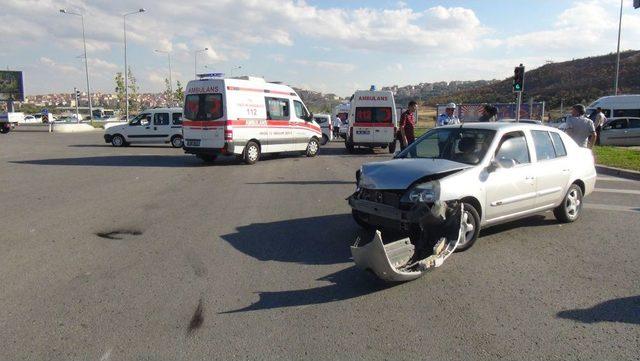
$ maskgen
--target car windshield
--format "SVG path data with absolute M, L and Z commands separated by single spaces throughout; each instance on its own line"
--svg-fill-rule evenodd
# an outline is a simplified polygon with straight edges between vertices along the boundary
M 478 164 L 485 156 L 495 134 L 495 130 L 485 129 L 480 129 L 458 128 L 439 128 L 430 130 L 402 152 L 398 154 L 396 158 L 420 158 L 445 159 L 467 164 Z

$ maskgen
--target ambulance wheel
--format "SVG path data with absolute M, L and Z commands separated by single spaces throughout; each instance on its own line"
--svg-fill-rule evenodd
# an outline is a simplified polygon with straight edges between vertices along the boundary
M 250 140 L 245 147 L 243 155 L 243 161 L 247 164 L 251 165 L 256 163 L 259 160 L 260 156 L 260 148 L 258 144 L 255 142 L 251 141 Z
M 554 209 L 554 215 L 560 222 L 565 223 L 570 223 L 576 221 L 579 217 L 581 212 L 582 206 L 582 202 L 583 194 L 581 188 L 576 184 L 572 184 L 564 198 L 562 202 L 558 207 Z
M 480 231 L 480 218 L 478 213 L 474 206 L 469 203 L 464 202 L 463 205 L 464 212 L 462 221 L 463 233 L 463 238 L 458 244 L 456 248 L 456 252 L 461 252 L 466 250 L 472 247 L 479 235 Z
M 114 147 L 121 147 L 126 146 L 126 142 L 123 136 L 118 134 L 117 134 L 112 137 L 111 142 Z
M 323 133 L 322 138 L 321 145 L 324 145 L 328 143 L 329 142 L 329 138 L 324 134 Z
M 396 142 L 395 140 L 391 142 L 388 147 L 389 153 L 391 154 L 395 153 L 396 147 Z
M 178 135 L 176 135 L 171 138 L 171 146 L 174 148 L 182 148 L 183 146 L 183 140 L 182 136 Z
M 0 126 L 0 132 L 1 134 L 5 134 L 10 132 L 11 128 L 10 126 L 4 127 L 6 126 Z
M 200 159 L 206 163 L 212 163 L 216 160 L 217 156 L 215 155 L 201 154 L 196 155 L 196 157 Z
M 357 210 L 353 209 L 352 210 L 352 216 L 354 220 L 358 225 L 364 229 L 368 230 L 375 229 L 375 227 L 365 221 L 361 212 Z
M 348 153 L 353 153 L 354 151 L 354 147 L 353 143 L 348 141 L 349 140 L 345 140 L 345 146 Z
M 318 139 L 316 138 L 312 138 L 309 142 L 307 147 L 306 150 L 305 155 L 308 157 L 314 157 L 317 155 L 319 147 Z

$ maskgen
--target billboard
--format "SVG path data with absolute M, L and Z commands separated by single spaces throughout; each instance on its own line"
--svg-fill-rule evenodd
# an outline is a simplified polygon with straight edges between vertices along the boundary
M 0 101 L 24 101 L 24 92 L 22 75 L 22 71 L 8 71 L 0 70 Z
M 484 104 L 459 104 L 454 113 L 461 121 L 473 122 L 478 120 L 481 115 L 481 110 Z M 523 119 L 535 119 L 542 120 L 544 115 L 545 103 L 543 102 L 534 102 L 531 110 L 529 104 L 522 104 L 520 110 L 520 117 Z M 496 113 L 497 120 L 504 119 L 515 119 L 516 109 L 516 103 L 494 103 L 490 104 L 496 107 L 498 112 Z M 446 105 L 437 104 L 437 114 L 439 115 L 445 112 Z

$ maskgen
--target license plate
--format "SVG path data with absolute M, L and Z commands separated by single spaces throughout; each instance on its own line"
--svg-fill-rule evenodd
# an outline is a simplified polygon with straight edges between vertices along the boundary
M 189 146 L 200 146 L 200 142 L 202 142 L 199 140 L 186 140 L 186 145 Z

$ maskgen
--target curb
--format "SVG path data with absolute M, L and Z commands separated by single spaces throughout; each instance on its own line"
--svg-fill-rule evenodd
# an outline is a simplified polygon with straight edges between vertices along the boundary
M 633 180 L 640 180 L 640 172 L 624 169 L 606 166 L 597 164 L 596 169 L 597 174 L 600 174 L 613 176 L 620 177 Z

